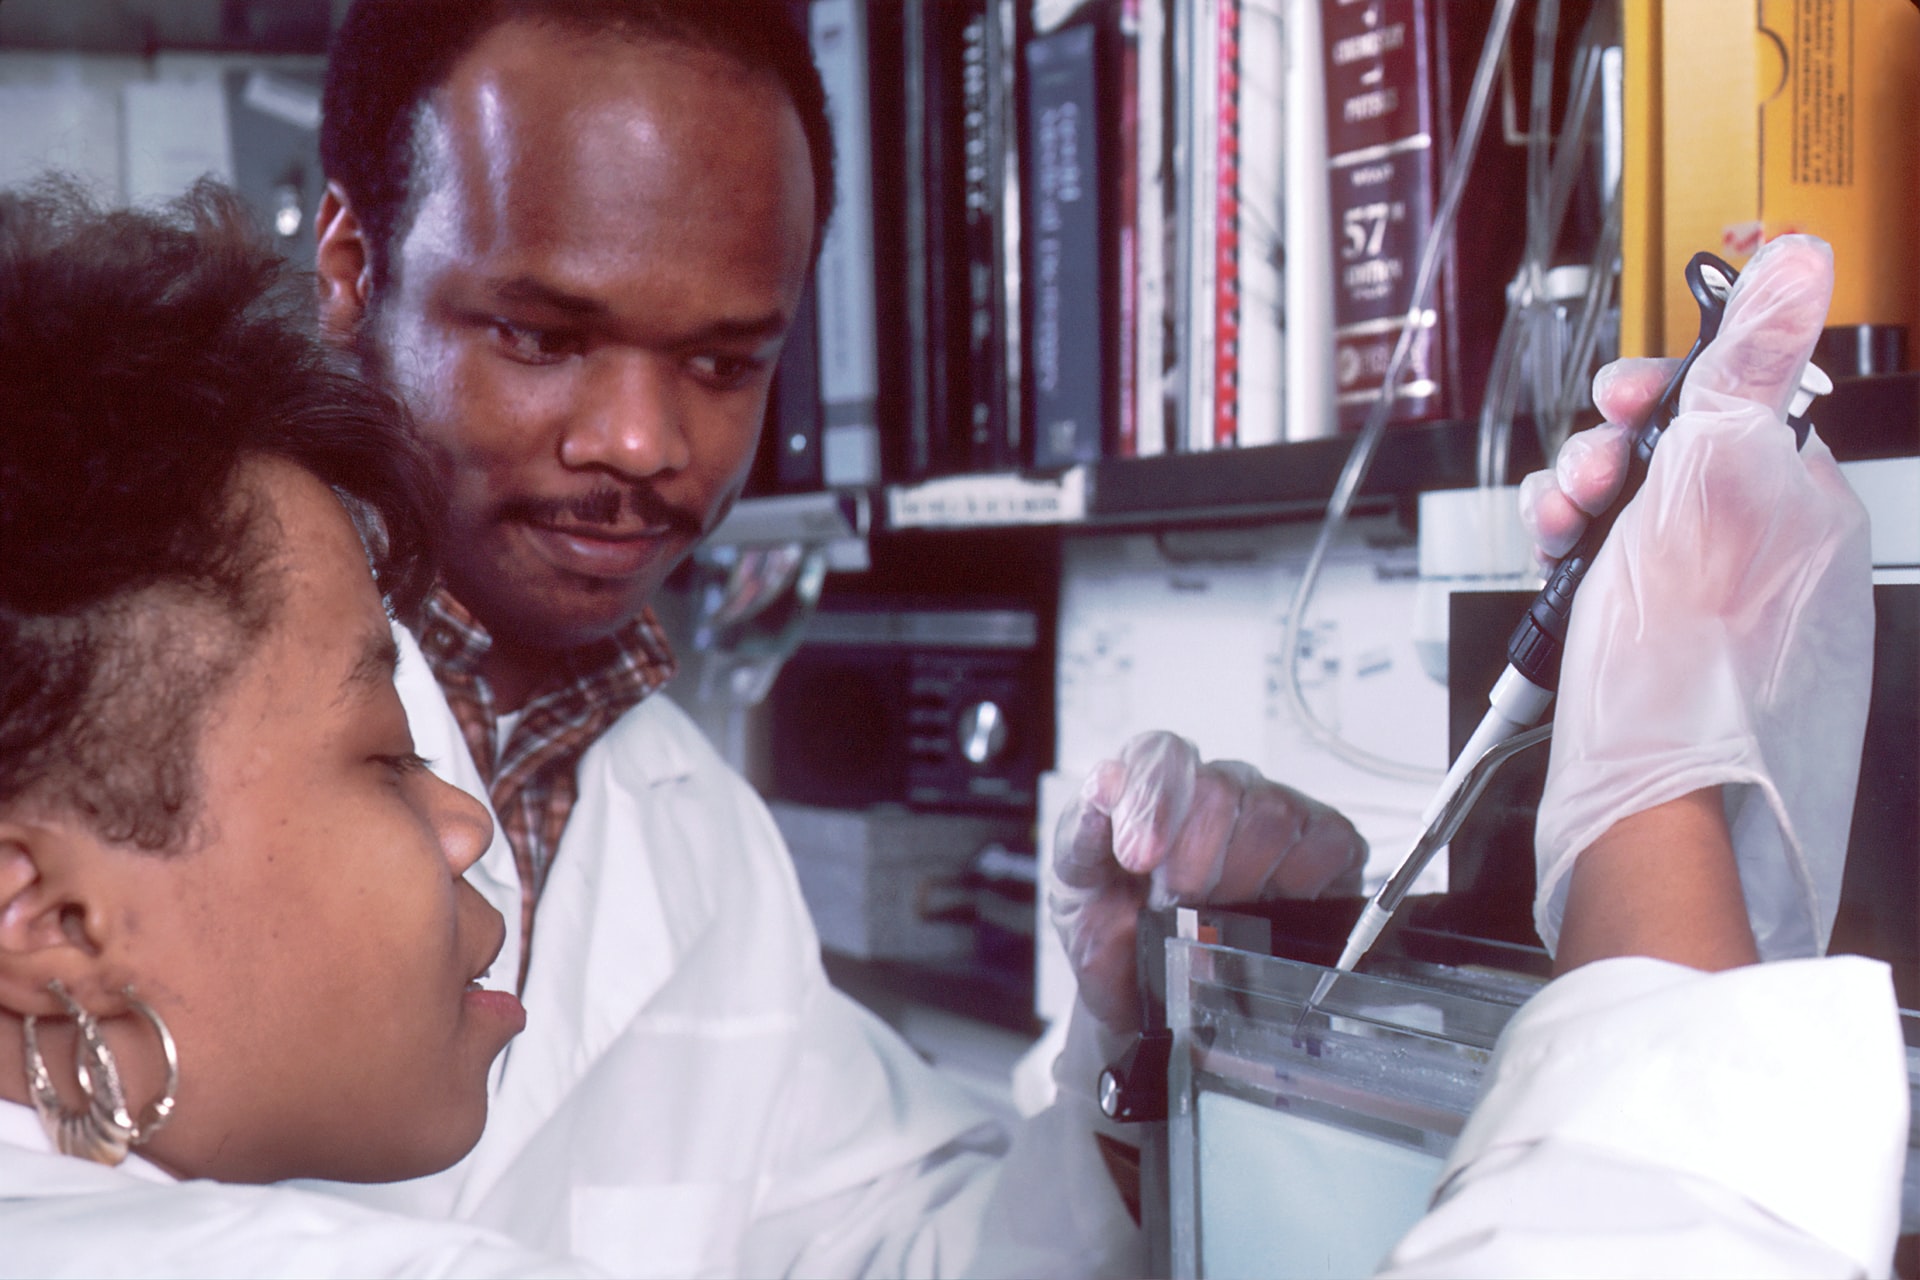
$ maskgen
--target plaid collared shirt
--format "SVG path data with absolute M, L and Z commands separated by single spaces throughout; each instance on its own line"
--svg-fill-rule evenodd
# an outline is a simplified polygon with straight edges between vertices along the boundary
M 524 986 L 530 952 L 534 911 L 578 793 L 576 767 L 587 748 L 625 712 L 664 685 L 677 668 L 670 646 L 650 610 L 608 638 L 567 653 L 553 679 L 525 704 L 504 745 L 498 738 L 499 717 L 492 692 L 478 668 L 492 641 L 483 627 L 442 586 L 426 601 L 418 638 L 423 652 L 456 716 L 515 857 L 522 892 L 520 986 Z

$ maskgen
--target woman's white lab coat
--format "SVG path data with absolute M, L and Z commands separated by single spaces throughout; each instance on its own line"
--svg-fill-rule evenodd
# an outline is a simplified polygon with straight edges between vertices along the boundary
M 0 1100 L 0 1277 L 262 1277 L 266 1276 L 567 1277 L 599 1274 L 579 1264 L 539 1256 L 511 1241 L 472 1225 L 411 1219 L 349 1203 L 334 1196 L 286 1187 L 232 1186 L 202 1181 L 178 1183 L 134 1154 L 116 1169 L 53 1153 L 31 1108 Z

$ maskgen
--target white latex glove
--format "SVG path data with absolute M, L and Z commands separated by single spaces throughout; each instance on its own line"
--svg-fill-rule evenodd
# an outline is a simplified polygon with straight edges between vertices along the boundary
M 1367 847 L 1349 822 L 1335 810 L 1292 789 L 1267 780 L 1250 765 L 1238 761 L 1202 762 L 1193 744 L 1172 733 L 1149 731 L 1128 742 L 1117 759 L 1102 762 L 1087 777 L 1077 801 L 1063 814 L 1056 831 L 1046 888 L 1049 909 L 1080 986 L 1081 999 L 1100 1021 L 1118 1032 L 1139 1030 L 1134 949 L 1138 914 L 1144 906 L 1248 903 L 1273 898 L 1311 898 L 1332 890 L 1356 893 Z
M 1536 925 L 1549 950 L 1556 947 L 1570 875 L 1577 856 L 1617 820 L 1704 787 L 1721 785 L 1758 953 L 1766 960 L 1824 953 L 1837 907 L 1870 690 L 1873 625 L 1870 555 L 1866 515 L 1815 433 L 1798 453 L 1783 416 L 1824 320 L 1832 285 L 1831 250 L 1817 238 L 1789 235 L 1766 245 L 1741 275 L 1716 338 L 1696 362 L 1640 492 L 1619 519 L 1577 595 L 1564 656 L 1547 784 L 1538 815 Z M 1535 473 L 1522 488 L 1522 510 L 1543 555 L 1562 555 L 1617 489 L 1625 458 L 1625 428 L 1607 425 L 1571 437 L 1551 472 Z M 1623 360 L 1596 377 L 1595 401 L 1607 416 L 1629 422 L 1646 415 L 1673 362 Z

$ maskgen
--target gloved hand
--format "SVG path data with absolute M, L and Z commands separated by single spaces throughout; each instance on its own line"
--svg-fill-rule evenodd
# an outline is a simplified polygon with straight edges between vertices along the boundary
M 1716 338 L 1695 363 L 1641 491 L 1620 517 L 1576 597 L 1564 656 L 1547 784 L 1538 815 L 1536 925 L 1549 950 L 1555 948 L 1574 860 L 1617 820 L 1702 788 L 1720 784 L 1759 955 L 1764 959 L 1821 954 L 1836 912 L 1870 689 L 1873 629 L 1870 552 L 1866 516 L 1816 433 L 1798 453 L 1783 417 L 1822 325 L 1832 286 L 1832 252 L 1812 236 L 1788 236 L 1768 244 L 1741 275 Z M 1626 427 L 1606 425 L 1571 437 L 1552 470 L 1527 478 L 1522 508 L 1543 557 L 1565 553 L 1593 513 L 1610 502 L 1624 471 Z M 1600 371 L 1595 402 L 1610 419 L 1626 425 L 1644 417 L 1673 368 L 1672 361 L 1623 361 Z
M 1367 846 L 1347 820 L 1332 808 L 1261 776 L 1252 766 L 1236 761 L 1202 763 L 1194 744 L 1169 732 L 1136 735 L 1118 756 L 1095 767 L 1057 827 L 1046 888 L 1048 905 L 1089 1010 L 1116 1032 L 1139 1030 L 1134 950 L 1138 913 L 1145 906 L 1245 903 L 1280 897 L 1311 898 L 1332 890 L 1357 892 Z

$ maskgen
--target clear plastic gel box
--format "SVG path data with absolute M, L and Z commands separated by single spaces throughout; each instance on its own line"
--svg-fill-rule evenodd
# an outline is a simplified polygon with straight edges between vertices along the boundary
M 1426 1210 L 1440 1171 L 1476 1099 L 1496 1041 L 1513 1012 L 1542 985 L 1539 980 L 1495 970 L 1390 960 L 1394 972 L 1344 975 L 1296 1037 L 1294 1023 L 1324 968 L 1177 937 L 1167 941 L 1167 1013 L 1174 1040 L 1169 1070 L 1168 1177 L 1172 1275 L 1179 1277 L 1328 1277 L 1369 1275 Z M 1920 1012 L 1903 1016 L 1913 1108 L 1902 1204 L 1902 1234 L 1920 1230 Z
M 1537 980 L 1491 971 L 1407 963 L 1402 977 L 1349 974 L 1336 984 L 1296 1038 L 1293 1024 L 1324 969 L 1312 965 L 1184 939 L 1167 941 L 1168 1019 L 1175 1038 L 1169 1072 L 1169 1168 L 1171 1264 L 1176 1277 L 1303 1277 L 1367 1275 L 1424 1212 L 1440 1171 L 1478 1095 L 1483 1071 L 1508 1017 L 1540 986 Z

